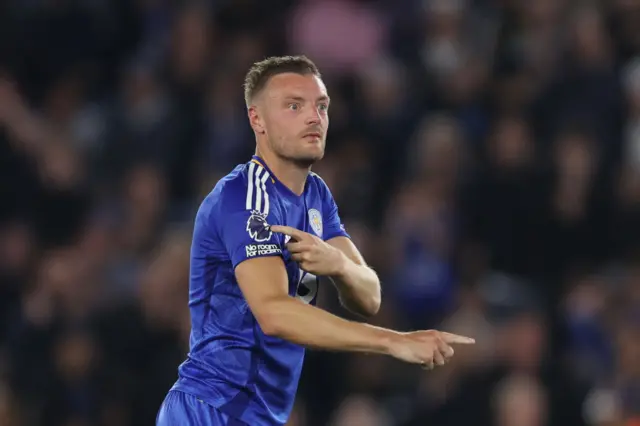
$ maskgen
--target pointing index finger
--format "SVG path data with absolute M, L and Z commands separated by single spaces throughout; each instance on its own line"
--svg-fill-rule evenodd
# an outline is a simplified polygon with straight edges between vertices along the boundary
M 475 344 L 475 339 L 468 337 L 454 334 L 445 332 L 441 332 L 441 336 L 444 341 L 449 344 Z
M 284 234 L 289 236 L 299 241 L 304 237 L 305 233 L 295 228 L 289 226 L 279 225 L 271 225 L 270 228 L 272 232 Z

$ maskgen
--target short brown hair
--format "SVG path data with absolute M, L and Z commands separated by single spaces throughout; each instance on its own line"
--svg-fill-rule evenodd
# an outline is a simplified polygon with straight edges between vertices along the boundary
M 297 56 L 290 56 L 270 57 L 261 61 L 254 63 L 247 73 L 244 83 L 244 90 L 245 101 L 248 107 L 253 99 L 266 85 L 271 77 L 282 73 L 311 74 L 321 77 L 320 73 L 316 65 L 310 59 L 303 55 Z

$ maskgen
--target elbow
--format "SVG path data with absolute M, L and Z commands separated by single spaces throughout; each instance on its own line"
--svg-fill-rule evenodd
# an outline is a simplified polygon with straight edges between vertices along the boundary
M 379 312 L 381 305 L 381 298 L 379 293 L 376 295 L 374 295 L 365 299 L 355 300 L 345 298 L 341 297 L 341 302 L 342 306 L 353 313 L 365 318 L 369 318 L 375 316 Z
M 365 316 L 369 317 L 373 317 L 379 312 L 381 305 L 381 297 L 379 293 L 369 299 L 363 308 Z
M 379 280 L 374 272 L 375 281 L 372 286 L 369 287 L 369 291 L 361 295 L 365 297 L 360 297 L 360 307 L 363 312 L 364 316 L 369 317 L 375 316 L 379 311 L 381 307 L 381 285 Z
M 280 337 L 281 333 L 281 330 L 278 322 L 270 317 L 265 317 L 258 321 L 258 322 L 263 333 L 268 336 L 273 337 Z
M 283 326 L 281 320 L 277 314 L 274 309 L 265 309 L 258 315 L 256 315 L 256 319 L 263 333 L 268 336 L 273 337 L 282 337 L 283 331 Z
M 372 317 L 376 315 L 379 311 L 381 307 L 381 289 L 378 283 L 374 291 L 370 292 L 364 300 L 362 300 L 361 307 L 364 312 L 362 313 L 367 317 Z
M 263 332 L 266 336 L 275 337 L 281 337 L 281 331 L 279 327 L 273 322 L 264 322 L 259 324 Z

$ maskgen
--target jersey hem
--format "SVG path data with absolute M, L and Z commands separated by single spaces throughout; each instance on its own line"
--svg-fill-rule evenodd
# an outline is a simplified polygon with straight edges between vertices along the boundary
M 240 421 L 248 425 L 249 425 L 248 420 L 241 417 L 236 417 L 234 412 L 232 413 L 225 409 L 225 406 L 228 401 L 225 399 L 220 400 L 218 399 L 213 399 L 205 395 L 198 389 L 189 385 L 180 379 L 171 387 L 170 391 L 177 391 L 194 397 L 211 406 L 212 407 L 228 416 L 235 421 Z

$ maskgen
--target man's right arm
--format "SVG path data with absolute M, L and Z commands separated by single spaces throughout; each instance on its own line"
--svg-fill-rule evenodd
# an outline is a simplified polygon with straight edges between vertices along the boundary
M 303 346 L 332 351 L 364 352 L 390 355 L 396 342 L 402 339 L 402 334 L 391 330 L 380 328 L 357 322 L 347 321 L 314 306 L 306 304 L 288 295 L 288 279 L 282 258 L 273 256 L 246 260 L 237 266 L 235 272 L 241 290 L 260 326 L 265 334 L 278 337 Z

